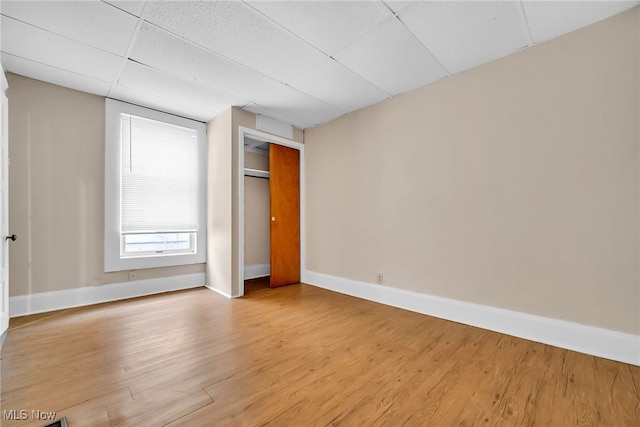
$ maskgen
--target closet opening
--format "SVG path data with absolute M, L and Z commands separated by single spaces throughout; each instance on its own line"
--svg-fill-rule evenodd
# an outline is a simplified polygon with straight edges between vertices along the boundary
M 239 164 L 240 168 L 239 191 L 240 200 L 239 221 L 239 250 L 238 254 L 239 296 L 245 295 L 245 279 L 248 288 L 257 289 L 300 283 L 303 270 L 304 214 L 304 184 L 304 146 L 300 143 L 251 129 L 239 127 Z

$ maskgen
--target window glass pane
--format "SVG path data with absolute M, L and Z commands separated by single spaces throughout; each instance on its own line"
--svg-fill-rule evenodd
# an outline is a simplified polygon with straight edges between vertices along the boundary
M 131 234 L 123 235 L 123 254 L 139 254 L 144 252 L 155 253 L 178 251 L 182 252 L 189 251 L 194 251 L 195 245 L 193 245 L 195 233 L 161 233 L 151 234 L 148 233 L 144 234 Z

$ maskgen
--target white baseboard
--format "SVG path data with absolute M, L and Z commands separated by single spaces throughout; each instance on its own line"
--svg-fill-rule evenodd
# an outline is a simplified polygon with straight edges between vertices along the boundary
M 200 287 L 205 285 L 205 273 L 196 273 L 185 275 L 149 279 L 70 289 L 9 297 L 9 304 L 10 317 L 15 317 L 58 310 L 119 300 L 148 295 L 172 291 Z
M 0 350 L 1 350 L 6 339 L 8 334 L 8 330 L 7 328 L 0 336 Z
M 237 298 L 233 296 L 224 292 L 209 285 L 205 285 L 206 288 L 219 294 L 229 299 L 235 298 Z
M 395 288 L 351 280 L 310 271 L 303 271 L 303 282 L 326 289 L 388 305 L 505 334 L 591 355 L 640 366 L 640 336 L 616 331 L 492 307 Z
M 247 280 L 252 279 L 269 276 L 270 274 L 270 264 L 257 264 L 253 265 L 244 265 L 244 279 Z

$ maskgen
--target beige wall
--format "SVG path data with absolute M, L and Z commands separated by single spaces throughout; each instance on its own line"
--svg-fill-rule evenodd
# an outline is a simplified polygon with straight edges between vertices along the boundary
M 10 245 L 10 295 L 12 296 L 128 281 L 128 272 L 104 273 L 103 265 L 104 253 L 104 98 L 41 82 L 8 73 L 9 123 L 9 154 L 11 161 L 9 176 L 9 218 L 10 232 L 18 234 L 18 240 Z M 204 265 L 184 266 L 138 270 L 138 278 L 142 279 L 204 272 Z
M 270 212 L 269 179 L 244 176 L 244 209 L 245 213 L 244 236 L 244 266 L 270 264 Z M 269 171 L 269 156 L 245 151 L 245 168 Z
M 228 109 L 208 123 L 207 130 L 208 152 L 207 173 L 208 177 L 207 188 L 207 248 L 206 285 L 218 290 L 227 295 L 231 295 L 232 267 L 232 200 L 231 187 L 232 179 L 231 124 L 232 110 Z
M 252 152 L 245 150 L 244 157 L 244 164 L 245 168 L 268 171 L 269 169 L 269 156 L 265 154 Z
M 305 132 L 306 168 L 307 269 L 354 280 L 376 283 L 376 272 L 383 272 L 385 285 L 635 334 L 640 333 L 639 216 L 639 12 L 639 7 L 615 17 L 336 120 Z

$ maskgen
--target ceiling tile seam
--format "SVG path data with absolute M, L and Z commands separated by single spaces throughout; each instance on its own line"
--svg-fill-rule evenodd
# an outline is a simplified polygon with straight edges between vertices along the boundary
M 393 97 L 382 89 L 378 87 L 373 83 L 345 65 L 336 60 L 333 55 L 344 49 L 356 41 L 361 39 L 366 34 L 372 31 L 379 25 L 387 20 L 392 18 L 395 14 L 384 1 L 379 0 L 385 7 L 389 9 L 392 15 L 378 22 L 362 34 L 339 48 L 333 52 L 326 52 L 321 49 L 278 22 L 254 7 L 245 0 L 240 0 L 245 4 L 267 19 L 275 24 L 306 44 L 310 46 L 328 58 L 337 62 L 345 68 L 362 78 L 391 97 Z M 311 64 L 302 70 L 298 75 L 298 76 L 303 74 L 311 68 L 314 64 Z
M 374 83 L 359 73 L 337 59 L 332 55 L 337 55 L 337 54 L 350 46 L 363 38 L 376 29 L 380 25 L 390 19 L 395 19 L 395 14 L 377 23 L 365 32 L 337 50 L 331 55 L 329 55 L 329 58 L 337 63 L 342 67 L 357 76 L 366 81 L 373 86 L 384 93 L 390 98 L 394 96 L 383 89 L 379 87 Z M 386 8 L 388 6 L 385 4 Z
M 99 82 L 107 84 L 110 84 L 111 82 L 99 79 L 95 77 L 73 71 L 37 61 L 17 55 L 9 53 L 4 51 L 0 51 L 2 55 L 12 56 L 13 57 L 22 59 L 22 60 L 41 65 L 45 67 L 51 68 L 79 76 Z
M 242 3 L 253 10 L 260 15 L 277 26 L 312 48 L 318 52 L 326 58 L 331 58 L 331 56 L 318 47 L 306 40 L 277 21 L 266 15 L 262 12 L 254 7 L 245 0 L 241 0 L 241 4 Z M 298 75 L 292 78 L 293 81 L 295 78 L 303 74 L 313 67 L 315 64 L 310 64 L 301 70 Z M 318 63 L 322 62 L 319 59 Z M 288 82 L 281 82 L 286 84 Z
M 387 95 L 388 99 L 394 96 L 383 89 L 377 86 L 377 85 L 360 74 L 331 56 L 328 58 L 333 61 L 345 70 L 365 81 L 369 84 L 377 89 L 383 93 Z
M 318 98 L 315 96 L 295 87 L 287 83 L 281 83 L 285 86 L 291 89 L 311 98 L 326 105 L 334 108 L 340 111 L 345 111 L 345 109 L 346 108 L 335 105 L 334 104 L 322 99 Z M 256 102 L 255 101 L 256 105 L 261 105 Z M 264 107 L 267 108 L 269 107 Z
M 398 9 L 398 11 L 396 12 L 387 4 L 387 0 L 380 0 L 391 12 L 392 13 L 397 16 L 403 9 L 405 9 L 411 5 L 406 4 Z M 406 2 L 409 3 L 411 2 Z
M 214 51 L 191 40 L 175 33 L 152 22 L 143 19 L 144 24 L 149 25 L 174 37 L 180 40 L 216 56 L 225 60 L 235 65 L 243 68 L 250 71 L 258 74 L 263 77 L 268 79 L 278 84 L 282 84 L 286 85 L 287 83 L 268 75 L 245 64 L 237 61 L 226 56 L 218 52 Z M 130 60 L 132 58 L 126 57 Z
M 254 11 L 260 15 L 296 38 L 300 40 L 320 53 L 325 56 L 330 57 L 329 53 L 325 52 L 321 49 L 303 38 L 291 30 L 254 7 L 245 0 L 241 0 L 241 3 L 250 8 Z
M 347 44 L 343 46 L 333 54 L 337 54 L 362 39 L 375 30 L 380 25 L 391 19 L 397 19 L 409 32 L 428 53 L 431 54 L 438 63 L 444 69 L 449 77 L 451 74 L 434 55 L 409 29 L 399 18 L 396 14 L 391 11 L 393 15 L 379 22 L 368 30 Z M 357 72 L 341 62 L 332 55 L 328 57 L 333 60 L 354 74 L 360 77 L 378 89 L 387 94 L 389 98 L 393 98 L 395 95 L 389 93 L 372 82 Z M 388 9 L 389 6 L 382 2 Z
M 237 98 L 246 102 L 242 105 L 247 105 L 253 101 L 251 101 L 237 95 L 225 92 L 221 90 L 207 86 L 197 81 L 186 79 L 182 77 L 169 72 L 149 65 L 131 58 L 128 58 L 127 60 L 140 65 L 146 68 L 177 79 L 184 82 L 198 86 L 209 91 L 214 92 L 221 95 L 225 95 L 231 97 Z
M 144 21 L 142 17 L 138 17 L 138 21 L 135 28 L 134 33 L 129 43 L 125 56 L 122 60 L 119 68 L 109 90 L 109 95 L 115 89 L 129 58 L 134 45 L 137 38 L 140 32 L 142 25 Z M 146 9 L 147 4 L 146 1 L 141 12 L 141 16 L 144 14 L 144 10 Z
M 442 68 L 445 72 L 447 77 L 449 77 L 453 74 L 433 52 L 425 43 L 421 41 L 409 27 L 402 20 L 399 15 L 394 15 L 395 17 L 409 32 L 433 57 L 436 61 Z
M 531 47 L 534 43 L 530 27 L 524 7 L 522 0 L 521 0 L 517 3 L 519 3 L 519 11 L 521 12 L 521 16 L 525 25 L 527 35 L 529 44 L 527 45 Z
M 108 2 L 104 0 L 100 0 L 100 2 L 104 3 L 106 5 L 114 8 L 119 10 L 120 11 L 132 16 L 133 17 L 137 19 L 139 18 L 138 16 L 122 8 L 121 8 L 114 4 Z M 146 1 L 144 6 L 143 7 L 143 11 L 145 6 L 146 8 Z
M 74 42 L 91 48 L 102 52 L 115 57 L 122 58 L 122 56 L 98 47 L 94 46 L 83 41 L 79 40 L 57 33 L 27 22 L 21 20 L 5 14 L 0 12 L 0 16 L 4 17 L 28 26 L 45 32 Z
M 388 2 L 384 0 L 380 0 L 381 3 L 395 16 L 397 16 L 397 12 L 396 12 L 386 3 Z M 407 6 L 405 6 L 400 9 L 402 9 Z

